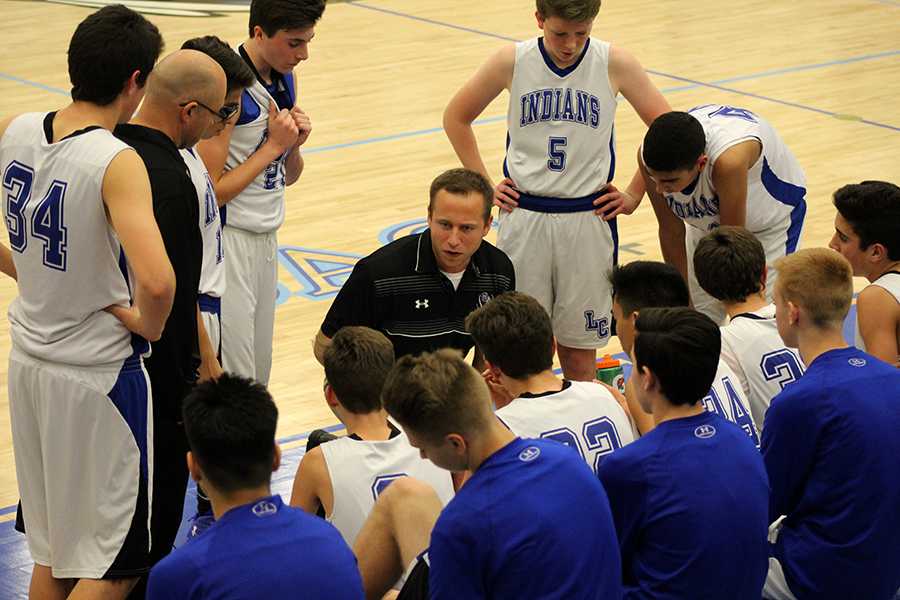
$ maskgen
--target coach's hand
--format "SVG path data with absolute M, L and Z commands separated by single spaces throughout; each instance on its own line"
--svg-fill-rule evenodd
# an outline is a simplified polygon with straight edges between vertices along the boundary
M 292 148 L 297 141 L 299 133 L 295 120 L 290 111 L 283 109 L 279 110 L 274 102 L 271 99 L 269 105 L 268 128 L 268 138 L 267 143 L 274 145 L 282 154 Z
M 505 178 L 495 187 L 493 204 L 506 212 L 510 212 L 518 206 L 519 193 L 515 188 L 514 182 L 510 178 Z
M 312 128 L 311 121 L 307 114 L 298 107 L 296 105 L 289 111 L 298 129 L 298 138 L 294 145 L 294 148 L 298 148 L 306 142 L 311 132 Z
M 610 220 L 620 214 L 630 215 L 635 211 L 640 203 L 640 199 L 636 198 L 626 190 L 620 191 L 612 184 L 608 184 L 604 189 L 602 194 L 592 202 L 596 208 L 593 212 L 604 220 Z

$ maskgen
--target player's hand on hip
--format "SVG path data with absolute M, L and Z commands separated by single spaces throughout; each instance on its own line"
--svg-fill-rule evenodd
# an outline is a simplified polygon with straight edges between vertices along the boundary
M 140 335 L 146 339 L 149 339 L 149 334 L 143 327 L 143 322 L 140 310 L 137 306 L 132 306 L 112 305 L 103 309 L 115 317 L 131 332 Z
M 298 107 L 296 105 L 289 111 L 298 129 L 298 138 L 294 145 L 295 148 L 298 148 L 306 142 L 311 132 L 312 128 L 311 121 L 307 114 Z
M 510 212 L 518 206 L 519 193 L 515 188 L 514 182 L 510 178 L 505 178 L 495 187 L 494 194 L 494 205 L 505 211 Z
M 594 214 L 605 220 L 609 220 L 621 214 L 630 215 L 636 210 L 641 201 L 625 190 L 620 191 L 613 184 L 609 184 L 603 189 L 603 193 L 592 202 L 595 207 Z
M 271 99 L 269 105 L 268 128 L 268 141 L 274 145 L 282 152 L 289 150 L 297 141 L 299 133 L 295 120 L 290 111 L 283 109 L 279 110 Z

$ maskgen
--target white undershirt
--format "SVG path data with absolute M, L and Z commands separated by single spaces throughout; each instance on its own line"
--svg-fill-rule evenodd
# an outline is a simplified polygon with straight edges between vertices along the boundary
M 457 290 L 461 280 L 465 272 L 466 271 L 461 271 L 457 273 L 449 273 L 442 270 L 441 269 L 441 273 L 445 275 L 451 282 L 455 290 Z

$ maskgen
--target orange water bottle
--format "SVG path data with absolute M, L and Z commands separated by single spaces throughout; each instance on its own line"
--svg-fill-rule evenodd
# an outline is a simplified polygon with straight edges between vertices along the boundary
M 615 388 L 622 393 L 624 393 L 625 387 L 624 371 L 620 361 L 607 354 L 596 360 L 596 375 L 597 379 Z

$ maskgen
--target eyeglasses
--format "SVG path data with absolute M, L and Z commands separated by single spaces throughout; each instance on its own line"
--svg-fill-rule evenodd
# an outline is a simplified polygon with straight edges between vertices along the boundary
M 179 104 L 180 107 L 184 107 L 191 102 L 195 103 L 219 118 L 223 122 L 227 121 L 236 114 L 239 108 L 237 104 L 225 104 L 220 110 L 215 110 L 197 100 L 190 100 Z

